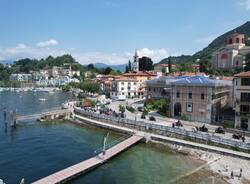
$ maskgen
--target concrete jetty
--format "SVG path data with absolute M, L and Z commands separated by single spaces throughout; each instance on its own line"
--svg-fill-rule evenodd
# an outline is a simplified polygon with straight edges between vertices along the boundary
M 140 141 L 144 137 L 140 134 L 134 134 L 132 136 L 120 143 L 105 151 L 105 154 L 101 153 L 96 156 L 84 161 L 77 164 L 69 167 L 53 174 L 39 180 L 33 183 L 34 184 L 51 184 L 64 183 L 72 179 L 81 174 L 86 172 L 95 167 L 102 164 L 113 157 Z
M 65 116 L 69 116 L 71 113 L 72 112 L 68 109 L 58 109 L 56 110 L 52 110 L 44 112 L 32 114 L 29 115 L 17 116 L 17 120 L 20 121 L 35 119 L 38 119 L 44 117 L 50 119 L 54 119 L 62 115 Z

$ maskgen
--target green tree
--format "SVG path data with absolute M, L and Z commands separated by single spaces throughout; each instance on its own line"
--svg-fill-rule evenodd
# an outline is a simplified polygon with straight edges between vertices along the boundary
M 153 62 L 151 59 L 151 58 L 145 56 L 139 59 L 139 71 L 147 71 L 152 70 L 154 69 Z
M 128 66 L 128 71 L 132 71 L 132 65 L 130 60 L 129 59 Z
M 125 109 L 125 107 L 124 106 L 120 104 L 119 107 L 119 112 L 123 115 L 124 115 Z

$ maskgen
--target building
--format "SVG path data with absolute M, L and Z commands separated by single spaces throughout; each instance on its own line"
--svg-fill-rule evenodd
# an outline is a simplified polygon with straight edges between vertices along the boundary
M 134 72 L 138 72 L 139 70 L 139 57 L 138 52 L 139 51 L 135 50 L 134 60 L 132 66 L 132 71 Z
M 102 92 L 106 94 L 110 94 L 110 93 L 112 86 L 112 82 L 115 78 L 115 76 L 113 75 L 100 75 L 100 74 L 96 76 L 96 79 L 99 84 L 100 84 L 100 88 Z
M 167 64 L 156 64 L 154 67 L 154 71 L 157 72 L 161 72 L 165 74 L 165 73 L 169 73 L 169 65 Z M 177 65 L 173 64 L 171 64 L 171 70 L 172 70 L 176 71 L 177 69 Z
M 50 75 L 55 78 L 56 77 L 63 76 L 67 76 L 72 78 L 72 77 L 76 76 L 80 76 L 80 71 L 76 70 L 72 70 L 71 67 L 72 66 L 66 67 L 59 67 L 55 66 L 50 70 L 52 71 L 48 73 L 52 74 Z
M 122 76 L 126 78 L 136 80 L 137 82 L 138 88 L 136 96 L 140 97 L 138 98 L 142 98 L 146 95 L 144 94 L 145 92 L 145 83 L 147 80 L 151 80 L 157 77 L 157 74 L 154 72 L 144 71 L 146 72 L 139 71 L 137 72 L 132 72 L 124 73 Z
M 250 48 L 249 46 L 245 46 L 245 39 L 244 34 L 240 34 L 235 32 L 236 33 L 234 33 L 227 37 L 226 41 L 226 45 L 223 47 L 212 53 L 212 65 L 214 69 L 225 69 L 240 68 L 240 69 L 244 68 L 245 64 L 245 55 L 248 53 L 250 53 Z
M 235 105 L 235 128 L 240 128 L 246 130 L 250 130 L 250 71 L 246 72 L 243 72 L 235 75 L 234 84 L 234 93 L 235 101 L 234 99 Z
M 147 98 L 164 98 L 168 101 L 169 106 L 167 114 L 168 114 L 172 117 L 181 117 L 188 120 L 209 123 L 219 122 L 221 119 L 221 113 L 223 109 L 230 106 L 232 91 L 232 82 L 230 81 L 210 79 L 210 78 L 203 76 L 193 76 L 189 77 L 185 76 L 181 76 L 175 77 L 168 76 L 166 77 L 162 77 L 146 82 L 146 90 Z
M 137 97 L 138 91 L 138 81 L 135 79 L 125 77 L 121 76 L 112 81 L 111 91 L 110 92 L 110 96 L 112 99 L 121 100 L 125 100 L 129 98 L 132 98 Z
M 30 74 L 11 74 L 9 79 L 12 81 L 29 82 L 32 81 L 32 75 Z

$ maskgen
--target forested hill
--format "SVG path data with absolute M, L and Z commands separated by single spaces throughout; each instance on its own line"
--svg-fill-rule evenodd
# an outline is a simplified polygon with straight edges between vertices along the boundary
M 175 57 L 171 57 L 171 61 L 173 61 L 173 63 L 191 63 L 195 62 L 198 58 L 202 61 L 210 60 L 212 52 L 225 45 L 225 41 L 227 36 L 228 36 L 234 32 L 245 34 L 245 38 L 246 38 L 250 37 L 250 21 L 249 21 L 244 24 L 238 27 L 227 32 L 213 40 L 209 45 L 202 50 L 198 52 L 191 56 L 187 55 L 184 55 Z M 162 63 L 168 63 L 168 58 L 166 58 L 159 62 Z M 247 40 L 246 40 L 246 42 L 250 42 Z M 246 43 L 248 44 L 250 43 Z

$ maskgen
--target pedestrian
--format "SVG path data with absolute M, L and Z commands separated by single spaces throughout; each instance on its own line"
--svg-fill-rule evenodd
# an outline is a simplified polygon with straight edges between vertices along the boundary
M 234 175 L 232 170 L 231 173 L 231 179 L 234 179 Z
M 245 136 L 242 136 L 242 141 L 244 144 L 245 140 Z
M 240 168 L 240 173 L 239 177 L 242 177 L 242 168 Z

